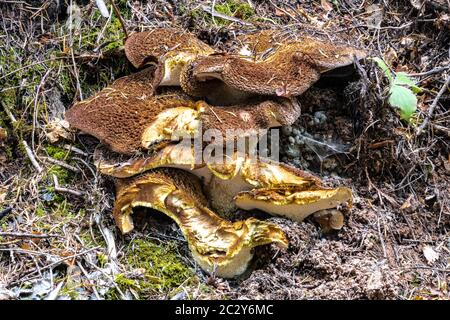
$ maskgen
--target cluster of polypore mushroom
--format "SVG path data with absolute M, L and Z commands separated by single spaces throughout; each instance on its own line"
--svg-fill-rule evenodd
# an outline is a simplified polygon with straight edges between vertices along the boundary
M 226 53 L 216 51 L 190 34 L 176 29 L 155 29 L 151 31 L 132 34 L 126 41 L 125 52 L 130 62 L 140 71 L 118 80 L 89 99 L 76 103 L 65 115 L 71 126 L 97 138 L 114 153 L 96 155 L 96 164 L 101 173 L 114 177 L 116 184 L 116 199 L 113 212 L 116 223 L 123 234 L 133 230 L 132 212 L 135 207 L 153 208 L 167 215 L 177 223 L 186 239 L 193 257 L 202 269 L 222 277 L 234 277 L 244 273 L 253 255 L 252 248 L 271 243 L 287 248 L 288 242 L 283 230 L 275 224 L 253 218 L 232 222 L 225 218 L 238 209 L 248 210 L 257 209 L 300 222 L 311 214 L 315 214 L 320 224 L 327 229 L 340 229 L 343 224 L 342 212 L 333 209 L 341 205 L 351 204 L 353 194 L 347 187 L 329 188 L 323 187 L 319 178 L 295 168 L 267 158 L 252 159 L 249 155 L 235 152 L 219 164 L 209 159 L 196 160 L 194 147 L 181 143 L 173 137 L 192 137 L 210 128 L 223 132 L 230 129 L 239 129 L 246 137 L 258 130 L 293 124 L 300 114 L 300 106 L 291 98 L 301 94 L 319 79 L 323 72 L 350 64 L 366 56 L 364 52 L 352 47 L 306 37 L 291 38 L 278 31 L 264 31 L 236 38 L 238 48 Z

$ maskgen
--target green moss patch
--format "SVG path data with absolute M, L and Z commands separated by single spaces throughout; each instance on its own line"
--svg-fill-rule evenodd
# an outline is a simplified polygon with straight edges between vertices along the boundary
M 225 15 L 243 20 L 250 20 L 255 18 L 255 11 L 247 2 L 235 0 L 229 0 L 222 3 L 215 4 L 214 9 L 217 12 Z M 214 17 L 214 21 L 210 13 L 206 12 L 202 8 L 198 8 L 190 11 L 188 15 L 193 22 L 203 20 L 209 23 L 213 23 L 213 21 L 218 25 L 223 26 L 227 26 L 233 22 L 229 20 L 216 17 Z
M 183 284 L 188 285 L 195 281 L 195 274 L 181 259 L 176 249 L 176 245 L 174 242 L 162 243 L 157 243 L 149 240 L 137 239 L 130 242 L 124 258 L 126 264 L 130 266 L 133 270 L 139 270 L 141 276 L 134 278 L 122 274 L 116 275 L 115 282 L 122 291 L 131 290 L 138 295 L 140 299 L 148 298 L 158 294 L 171 292 L 173 295 L 175 290 Z M 111 289 L 107 296 L 117 299 L 120 298 L 116 289 Z
M 243 20 L 247 20 L 253 17 L 255 13 L 252 7 L 246 2 L 237 1 L 233 0 L 229 0 L 222 4 L 216 4 L 214 8 L 217 12 L 233 17 L 238 18 Z M 229 21 L 225 22 L 226 21 L 220 21 L 223 23 L 229 23 Z
M 45 148 L 49 156 L 55 159 L 60 160 L 64 160 L 69 156 L 70 152 L 69 150 L 64 149 L 57 146 L 51 145 L 49 145 Z

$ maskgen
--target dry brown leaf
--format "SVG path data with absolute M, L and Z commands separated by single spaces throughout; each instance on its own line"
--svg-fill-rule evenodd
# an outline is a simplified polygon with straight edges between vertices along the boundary
M 0 143 L 2 140 L 6 140 L 8 135 L 6 129 L 0 127 Z
M 402 210 L 403 210 L 407 209 L 411 207 L 411 200 L 413 196 L 412 193 L 405 201 L 400 208 Z
M 435 24 L 437 27 L 441 29 L 444 28 L 450 29 L 450 16 L 447 14 L 442 14 L 437 20 L 436 18 Z
M 5 201 L 7 193 L 7 189 L 5 188 L 0 187 L 0 204 L 1 204 Z
M 321 5 L 323 9 L 327 12 L 329 12 L 333 10 L 333 6 L 326 0 L 321 0 Z
M 384 15 L 383 9 L 382 7 L 374 4 L 365 8 L 366 13 L 366 17 L 365 19 L 366 23 L 369 28 L 380 28 L 383 18 L 383 13 Z
M 283 11 L 277 8 L 275 10 L 275 15 L 279 17 L 285 16 L 287 15 L 286 12 Z
M 32 249 L 30 245 L 27 243 L 22 243 L 20 246 L 21 249 L 26 250 L 30 250 Z
M 396 50 L 390 47 L 385 53 L 384 58 L 385 62 L 389 65 L 393 65 L 397 62 L 398 58 L 398 54 L 397 54 Z
M 53 121 L 47 124 L 46 129 L 46 135 L 50 142 L 50 143 L 54 143 L 58 142 L 61 138 L 72 140 L 73 136 L 73 135 L 69 130 L 69 124 L 67 121 L 63 120 L 57 118 Z

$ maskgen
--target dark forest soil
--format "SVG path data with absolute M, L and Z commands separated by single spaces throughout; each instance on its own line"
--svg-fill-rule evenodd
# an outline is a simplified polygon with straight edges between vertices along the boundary
M 398 111 L 387 104 L 388 83 L 379 68 L 367 58 L 346 77 L 323 79 L 299 98 L 303 113 L 294 125 L 281 130 L 281 160 L 319 175 L 329 185 L 346 185 L 354 191 L 354 205 L 346 213 L 345 226 L 339 232 L 323 233 L 318 225 L 309 219 L 302 223 L 271 217 L 260 212 L 239 213 L 240 217 L 252 215 L 275 222 L 286 232 L 290 242 L 289 249 L 282 251 L 270 246 L 257 249 L 251 270 L 239 279 L 224 280 L 206 274 L 191 260 L 189 251 L 177 226 L 155 212 L 136 210 L 136 231 L 123 237 L 115 226 L 111 216 L 114 193 L 111 182 L 96 171 L 91 157 L 99 142 L 90 137 L 68 133 L 60 123 L 64 113 L 74 102 L 88 97 L 119 77 L 133 72 L 123 53 L 123 32 L 116 15 L 109 19 L 101 17 L 94 1 L 56 1 L 0 1 L 0 299 L 41 299 L 47 297 L 62 299 L 108 298 L 179 299 L 448 299 L 450 274 L 450 91 L 444 87 L 450 73 L 450 37 L 449 4 L 445 1 L 282 1 L 216 1 L 218 10 L 242 22 L 213 18 L 201 6 L 212 6 L 212 1 L 116 1 L 130 32 L 158 26 L 184 27 L 215 48 L 225 49 L 225 42 L 240 34 L 261 29 L 280 28 L 293 33 L 307 33 L 331 39 L 338 38 L 368 50 L 373 57 L 382 57 L 392 69 L 413 75 L 423 90 L 418 96 L 418 110 L 409 123 L 400 119 Z M 22 141 L 26 142 L 42 169 L 40 174 L 30 160 Z M 418 128 L 426 119 L 432 104 L 437 106 L 424 131 L 418 134 Z M 65 190 L 55 188 L 54 175 Z

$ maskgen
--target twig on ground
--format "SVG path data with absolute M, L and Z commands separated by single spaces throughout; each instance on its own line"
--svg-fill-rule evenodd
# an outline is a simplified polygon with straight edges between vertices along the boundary
M 79 72 L 76 63 L 74 53 L 74 49 L 73 45 L 74 43 L 73 36 L 74 32 L 73 31 L 73 27 L 72 22 L 69 26 L 69 40 L 70 56 L 72 63 L 73 69 L 73 73 L 75 77 L 76 81 L 76 85 L 77 91 L 79 95 L 79 100 L 83 100 L 83 94 L 81 89 L 81 85 L 79 77 Z M 69 16 L 70 21 L 73 21 L 73 2 L 74 1 L 70 0 L 70 8 L 71 8 Z
M 220 118 L 216 113 L 213 108 L 214 107 L 210 107 L 210 109 L 211 111 L 220 123 L 224 123 L 223 122 Z
M 49 162 L 51 163 L 59 166 L 74 172 L 78 172 L 81 170 L 77 168 L 62 161 L 49 157 L 45 157 L 44 159 Z
M 379 240 L 382 247 L 383 253 L 384 258 L 387 258 L 387 253 L 384 239 L 383 235 L 381 231 L 380 222 L 380 215 L 378 215 L 377 220 L 377 228 L 379 236 Z
M 52 68 L 49 68 L 41 79 L 40 83 L 37 87 L 35 96 L 34 100 L 33 117 L 32 126 L 31 141 L 31 145 L 34 150 L 35 147 L 35 133 L 38 121 L 38 106 L 39 98 L 41 91 L 41 90 L 45 83 L 46 79 L 52 70 Z
M 413 266 L 409 267 L 402 267 L 398 269 L 402 269 L 402 271 L 417 269 L 426 269 L 441 272 L 446 273 L 450 273 L 450 269 L 434 268 L 435 267 L 425 266 Z
M 47 63 L 45 62 L 50 62 L 63 59 L 67 59 L 69 57 L 62 56 L 64 57 L 56 57 L 47 59 L 33 63 L 24 66 L 14 70 L 0 77 L 0 80 L 4 79 L 18 72 L 28 68 L 33 67 L 37 65 Z
M 114 0 L 110 0 L 111 3 L 113 7 L 113 9 L 117 17 L 118 18 L 125 35 L 124 40 L 124 44 L 127 38 L 128 38 L 128 34 L 125 23 L 120 12 L 120 11 L 116 5 Z
M 51 234 L 36 234 L 28 233 L 8 232 L 0 232 L 0 236 L 5 237 L 24 238 L 45 238 L 58 237 L 63 238 L 62 236 Z
M 92 279 L 90 279 L 89 275 L 85 269 L 84 268 L 82 264 L 78 261 L 77 260 L 77 264 L 80 269 L 85 276 L 91 287 L 97 299 L 99 300 L 101 299 L 99 294 L 95 286 L 94 280 L 93 282 Z
M 99 10 L 103 17 L 108 18 L 110 17 L 110 15 L 105 3 L 103 0 L 95 0 L 97 6 Z
M 56 175 L 54 173 L 53 175 L 54 187 L 55 191 L 65 193 L 67 193 L 80 197 L 84 196 L 85 193 L 81 191 L 71 189 L 63 187 L 60 186 Z
M 80 149 L 74 146 L 66 144 L 62 147 L 67 150 L 72 151 L 86 157 L 89 155 Z
M 210 12 L 213 23 L 217 26 L 217 25 L 213 12 L 216 4 L 216 0 L 213 0 L 211 5 Z
M 433 75 L 434 74 L 440 73 L 442 72 L 450 69 L 450 65 L 448 66 L 440 67 L 432 69 L 431 70 L 419 73 L 409 73 L 408 75 L 412 77 L 416 77 Z
M 433 128 L 437 130 L 447 134 L 447 136 L 449 136 L 450 138 L 450 130 L 449 128 L 434 124 L 432 124 Z
M 211 9 L 211 7 L 204 5 L 203 4 L 202 8 L 205 12 L 210 13 L 213 17 L 217 17 L 222 19 L 240 23 L 244 25 L 248 25 L 251 26 L 252 24 L 237 18 L 226 15 Z
M 428 111 L 428 114 L 421 125 L 419 127 L 417 131 L 417 135 L 419 136 L 423 131 L 428 124 L 431 118 L 433 117 L 434 111 L 441 97 L 444 93 L 450 83 L 450 76 L 448 76 L 444 84 L 441 88 L 440 90 L 433 101 Z
M 44 300 L 56 300 L 56 299 L 58 296 L 61 289 L 65 283 L 65 281 L 61 281 L 56 287 L 56 288 L 51 291 Z
M 64 257 L 50 264 L 45 266 L 40 269 L 42 271 L 53 267 L 58 265 L 63 262 L 70 259 L 73 259 L 86 254 L 95 250 L 100 249 L 100 247 L 96 246 L 98 247 L 91 248 L 79 253 L 70 256 Z M 25 275 L 20 279 L 10 283 L 10 286 L 13 286 L 22 283 L 31 279 L 33 277 L 29 277 L 32 275 L 38 272 L 37 270 L 32 270 L 32 271 Z M 29 276 L 26 279 L 25 276 Z M 5 251 L 9 251 L 10 249 L 9 250 L 5 250 Z
M 26 141 L 24 139 L 21 143 L 25 149 L 26 153 L 32 164 L 38 172 L 39 173 L 41 173 L 44 169 L 40 165 L 37 160 L 34 154 L 34 153 L 28 145 Z
M 40 165 L 35 156 L 34 153 L 28 145 L 28 143 L 24 140 L 21 141 L 21 142 L 26 152 L 26 153 L 32 164 L 38 172 L 39 173 L 40 173 L 44 170 Z M 0 101 L 1 104 L 6 113 L 10 119 L 11 123 L 13 124 L 17 122 L 16 118 L 14 116 L 8 106 Z

